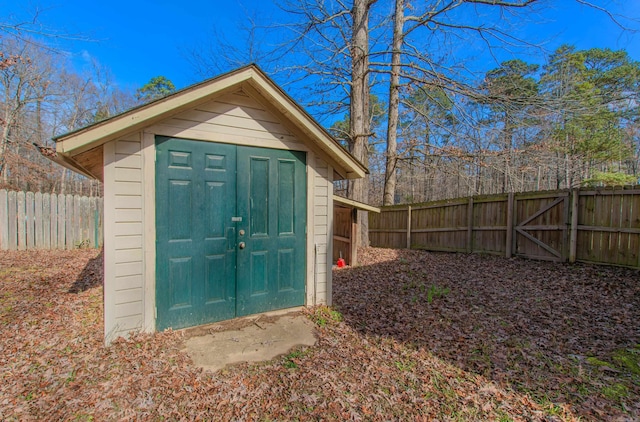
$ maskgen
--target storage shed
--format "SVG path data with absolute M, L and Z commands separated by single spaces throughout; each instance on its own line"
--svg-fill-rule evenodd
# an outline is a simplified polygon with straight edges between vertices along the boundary
M 90 126 L 56 138 L 56 162 L 104 182 L 104 314 L 106 342 L 130 332 L 183 328 L 267 311 L 331 303 L 331 285 L 333 206 L 333 180 L 363 178 L 368 170 L 339 145 L 318 123 L 257 67 L 251 65 L 198 84 Z

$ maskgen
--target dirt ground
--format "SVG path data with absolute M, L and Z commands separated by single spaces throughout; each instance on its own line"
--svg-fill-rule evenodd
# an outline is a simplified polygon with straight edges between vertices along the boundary
M 640 329 L 640 273 L 636 270 L 578 264 L 573 266 L 487 256 L 368 249 L 361 252 L 362 266 L 334 271 L 334 308 L 318 307 L 304 312 L 316 326 L 317 345 L 299 348 L 267 362 L 237 365 L 213 372 L 197 368 L 183 351 L 185 331 L 133 336 L 104 348 L 102 341 L 102 258 L 98 251 L 0 252 L 0 420 L 461 420 L 636 420 L 640 418 Z

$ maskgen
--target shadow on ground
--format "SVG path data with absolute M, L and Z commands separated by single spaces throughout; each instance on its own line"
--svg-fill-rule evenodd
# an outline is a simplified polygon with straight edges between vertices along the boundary
M 488 256 L 370 248 L 361 252 L 361 266 L 334 271 L 334 305 L 343 315 L 346 322 L 365 334 L 393 338 L 418 348 L 423 348 L 465 370 L 479 374 L 522 393 L 528 393 L 540 404 L 568 404 L 579 414 L 591 420 L 618 414 L 623 418 L 640 418 L 640 368 L 638 364 L 640 357 L 640 274 L 638 270 L 578 264 L 571 265 Z
M 95 287 L 102 286 L 103 284 L 103 268 L 104 254 L 102 249 L 96 257 L 89 260 L 69 289 L 68 293 L 80 293 Z

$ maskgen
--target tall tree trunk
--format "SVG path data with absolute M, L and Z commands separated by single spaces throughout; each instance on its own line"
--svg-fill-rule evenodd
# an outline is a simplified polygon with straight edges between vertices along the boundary
M 368 75 L 369 67 L 369 35 L 368 24 L 370 8 L 373 2 L 369 0 L 354 0 L 352 12 L 352 21 L 353 27 L 351 49 L 352 65 L 351 76 L 350 111 L 350 128 L 351 152 L 363 165 L 368 166 L 368 140 L 370 133 L 369 102 L 369 79 Z M 353 199 L 364 203 L 368 203 L 368 177 L 357 179 L 350 182 L 348 196 Z M 360 231 L 360 245 L 365 246 L 369 245 L 368 230 L 368 217 L 366 212 L 359 212 L 358 216 Z
M 66 168 L 63 168 L 61 173 L 60 184 L 60 192 L 61 194 L 65 194 L 66 192 L 66 180 L 65 182 L 66 176 L 66 172 L 67 172 Z
M 387 139 L 384 192 L 383 199 L 383 205 L 393 205 L 395 201 L 396 183 L 397 179 L 396 175 L 397 157 L 397 136 L 399 116 L 399 92 L 400 86 L 401 54 L 403 39 L 404 15 L 404 0 L 395 0 L 394 28 L 393 33 L 392 58 L 388 112 Z
M 3 182 L 6 187 L 7 181 L 7 172 L 6 168 L 7 162 L 6 157 L 8 146 L 10 134 L 10 127 L 12 120 L 11 115 L 8 108 L 8 104 L 5 104 L 5 108 L 4 117 L 2 123 L 2 132 L 0 140 L 0 177 L 2 177 Z

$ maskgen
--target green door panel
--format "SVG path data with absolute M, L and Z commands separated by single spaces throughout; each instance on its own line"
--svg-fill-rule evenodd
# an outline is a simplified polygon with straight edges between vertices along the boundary
M 306 157 L 304 153 L 162 137 L 156 137 L 156 283 L 157 329 L 188 327 L 271 310 L 303 305 L 305 296 L 306 231 Z
M 303 305 L 305 296 L 306 244 L 306 175 L 305 154 L 301 152 L 238 146 L 238 213 L 244 218 L 237 228 L 245 231 L 244 236 L 239 236 L 238 241 L 245 242 L 246 248 L 238 250 L 237 263 L 237 315 L 247 315 L 277 309 Z
M 183 140 L 173 138 L 157 137 L 156 174 L 156 237 L 157 247 L 156 284 L 157 328 L 161 330 L 169 327 L 181 328 L 235 317 L 235 227 L 230 218 L 235 212 L 235 202 L 228 199 L 236 196 L 236 146 Z

